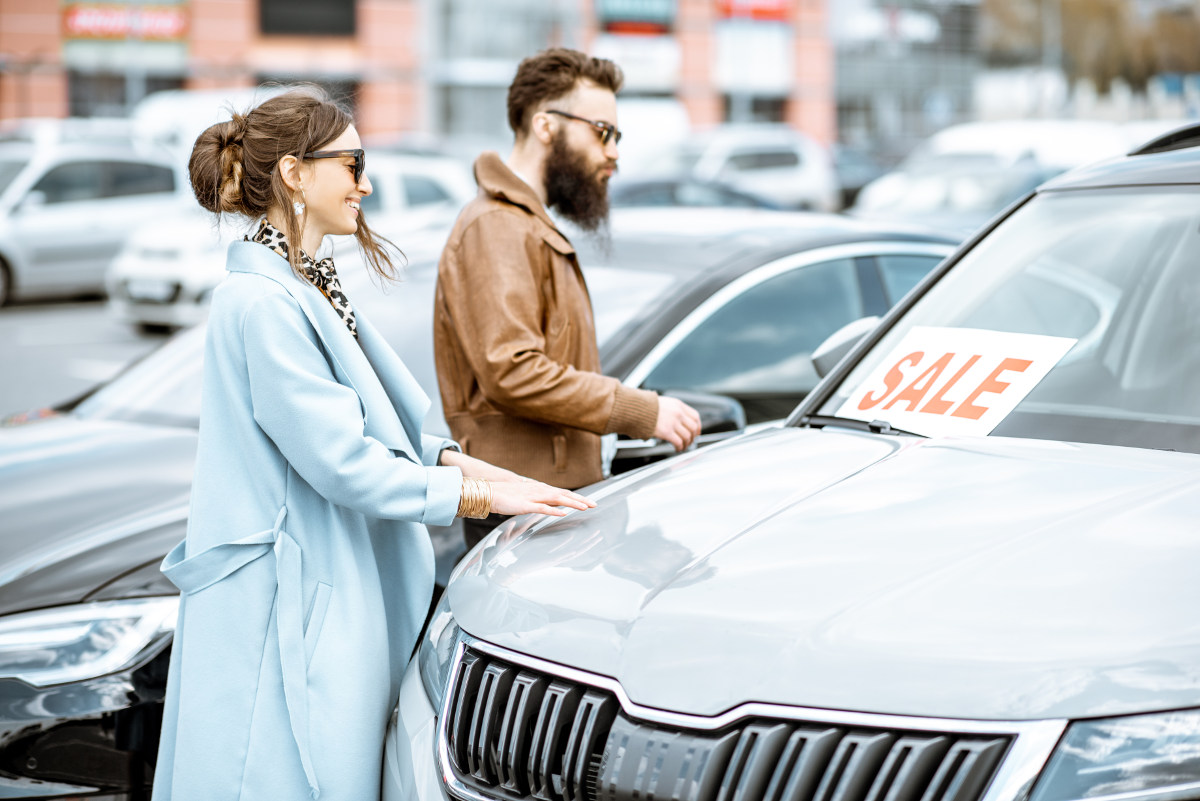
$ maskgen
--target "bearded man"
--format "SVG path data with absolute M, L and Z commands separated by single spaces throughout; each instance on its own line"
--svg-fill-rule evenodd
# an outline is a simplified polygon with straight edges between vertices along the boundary
M 546 211 L 549 207 L 587 232 L 599 229 L 608 217 L 607 187 L 618 161 L 616 99 L 623 77 L 614 62 L 557 47 L 521 61 L 507 94 L 507 115 L 516 140 L 508 160 L 487 151 L 473 165 L 480 192 L 460 213 L 439 262 L 434 321 L 434 342 L 439 388 L 447 423 L 465 453 L 540 481 L 572 490 L 602 479 L 601 434 L 665 439 L 679 451 L 688 447 L 700 430 L 699 414 L 680 400 L 629 387 L 601 373 L 590 300 L 574 248 Z M 500 520 L 494 516 L 485 521 L 466 521 L 465 537 L 470 548 Z

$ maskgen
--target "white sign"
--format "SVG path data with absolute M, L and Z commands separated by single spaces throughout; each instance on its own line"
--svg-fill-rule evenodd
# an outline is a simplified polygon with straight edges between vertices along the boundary
M 973 329 L 914 327 L 849 397 L 836 414 L 865 421 L 883 420 L 895 428 L 929 436 L 962 435 L 985 435 L 992 431 L 1028 394 L 1076 343 L 1077 339 Z

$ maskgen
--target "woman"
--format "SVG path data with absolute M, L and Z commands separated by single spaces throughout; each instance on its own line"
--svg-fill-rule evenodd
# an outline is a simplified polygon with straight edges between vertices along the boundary
M 214 291 L 206 347 L 200 433 L 187 539 L 164 560 L 164 571 L 183 593 L 171 662 L 154 795 L 156 801 L 320 798 L 324 801 L 360 801 L 378 797 L 383 737 L 403 667 L 415 643 L 432 591 L 433 551 L 423 524 L 448 525 L 453 517 L 534 512 L 557 515 L 594 505 L 579 495 L 528 480 L 459 453 L 454 443 L 420 433 L 430 402 L 394 353 L 342 294 L 332 261 L 311 259 L 327 234 L 355 234 L 373 270 L 390 276 L 391 261 L 361 218 L 359 203 L 371 190 L 358 135 L 345 112 L 319 94 L 292 91 L 207 130 L 197 140 L 188 166 L 196 198 L 209 211 L 261 218 L 252 236 L 229 247 L 227 279 Z

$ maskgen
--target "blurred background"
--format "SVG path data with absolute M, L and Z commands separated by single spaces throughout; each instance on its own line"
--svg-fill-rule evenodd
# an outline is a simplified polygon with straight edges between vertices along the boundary
M 1121 153 L 1200 115 L 1200 0 L 102 0 L 0 0 L 0 336 L 11 346 L 0 359 L 0 414 L 53 402 L 106 378 L 174 330 L 202 321 L 209 290 L 223 276 L 222 249 L 238 231 L 199 215 L 186 183 L 185 159 L 199 130 L 296 82 L 318 83 L 352 108 L 371 157 L 373 226 L 415 253 L 435 255 L 457 210 L 474 192 L 469 163 L 485 147 L 506 151 L 505 92 L 519 60 L 548 46 L 569 46 L 618 61 L 627 77 L 619 102 L 621 171 L 611 186 L 615 206 L 727 206 L 818 211 L 910 223 L 965 237 L 1026 191 L 1057 172 Z
M 129 116 L 144 97 L 160 90 L 231 88 L 297 80 L 320 83 L 354 107 L 364 134 L 377 139 L 408 136 L 449 147 L 504 139 L 503 93 L 519 59 L 551 44 L 574 47 L 618 60 L 628 75 L 623 101 L 654 122 L 646 129 L 666 134 L 728 122 L 783 122 L 829 146 L 838 141 L 873 151 L 887 163 L 898 160 L 923 138 L 947 125 L 968 120 L 1040 116 L 1126 120 L 1193 116 L 1200 93 L 1200 10 L 1192 0 L 385 0 L 109 0 L 0 0 L 0 118 Z

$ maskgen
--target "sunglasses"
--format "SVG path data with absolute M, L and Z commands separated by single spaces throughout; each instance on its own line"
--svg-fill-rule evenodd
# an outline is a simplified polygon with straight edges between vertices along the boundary
M 365 151 L 362 149 L 347 149 L 343 150 L 331 150 L 315 151 L 304 154 L 304 158 L 309 159 L 340 158 L 354 157 L 353 173 L 353 177 L 355 184 L 360 183 L 365 170 Z
M 616 126 L 609 123 L 589 119 L 565 112 L 556 110 L 547 110 L 547 113 L 557 115 L 566 118 L 587 123 L 595 129 L 600 139 L 602 145 L 606 146 L 611 141 L 615 144 L 619 144 L 622 137 L 622 133 Z

